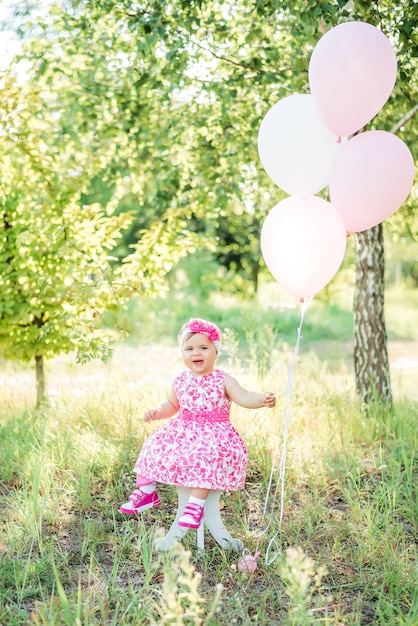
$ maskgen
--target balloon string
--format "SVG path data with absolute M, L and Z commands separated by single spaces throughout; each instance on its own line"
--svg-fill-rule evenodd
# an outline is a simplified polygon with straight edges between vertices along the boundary
M 295 364 L 301 341 L 304 316 L 313 298 L 312 296 L 307 302 L 301 300 L 301 316 L 299 325 L 297 331 L 297 339 L 292 358 L 288 368 L 288 374 L 285 397 L 278 439 L 278 443 L 272 465 L 262 514 L 263 520 L 266 515 L 275 472 L 280 442 L 282 442 L 279 470 L 279 477 L 272 500 L 270 517 L 267 524 L 266 528 L 259 534 L 258 538 L 256 551 L 258 550 L 260 539 L 268 530 L 271 524 L 273 513 L 273 508 L 280 486 L 280 509 L 278 530 L 268 544 L 265 559 L 266 565 L 272 564 L 278 555 L 278 551 L 273 557 L 269 557 L 272 546 L 278 544 L 276 540 L 281 529 L 284 512 L 285 494 L 285 479 L 287 448 L 288 437 L 292 415 L 293 385 Z

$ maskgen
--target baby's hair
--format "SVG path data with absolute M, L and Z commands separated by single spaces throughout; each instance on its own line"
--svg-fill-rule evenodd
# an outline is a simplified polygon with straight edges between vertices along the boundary
M 188 339 L 195 333 L 188 331 L 186 335 L 185 331 L 186 331 L 188 327 L 188 323 L 185 323 L 181 328 L 178 334 L 177 338 L 179 343 L 183 343 Z

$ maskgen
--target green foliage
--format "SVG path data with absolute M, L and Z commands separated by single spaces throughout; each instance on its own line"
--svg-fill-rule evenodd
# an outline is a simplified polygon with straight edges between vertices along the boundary
M 187 287 L 178 287 L 170 292 L 169 296 L 162 298 L 139 298 L 131 300 L 120 317 L 113 320 L 109 319 L 109 323 L 120 324 L 127 332 L 127 341 L 131 343 L 156 341 L 163 335 L 169 340 L 175 340 L 182 324 L 193 315 L 211 319 L 222 328 L 227 328 L 235 334 L 241 345 L 245 345 L 249 335 L 255 333 L 255 342 L 263 343 L 263 328 L 267 327 L 274 336 L 274 342 L 286 341 L 292 345 L 296 338 L 296 332 L 300 319 L 300 309 L 295 303 L 271 299 L 249 301 L 239 297 L 221 296 L 215 292 L 207 301 L 202 299 L 198 290 L 191 290 Z M 353 315 L 348 303 L 347 308 L 336 301 L 331 305 L 314 299 L 304 323 L 304 334 L 309 340 L 334 339 L 350 341 L 352 335 Z
M 259 165 L 256 142 L 259 125 L 268 108 L 280 98 L 295 92 L 306 92 L 308 60 L 313 47 L 325 31 L 343 20 L 362 19 L 377 25 L 393 39 L 399 62 L 399 80 L 389 103 L 376 118 L 377 127 L 389 129 L 408 111 L 415 100 L 416 82 L 413 78 L 416 71 L 416 39 L 410 23 L 415 4 L 388 1 L 378 4 L 311 1 L 282 3 L 241 0 L 233 3 L 172 3 L 168 5 L 152 2 L 133 9 L 130 3 L 85 3 L 82 16 L 61 15 L 61 28 L 96 44 L 94 63 L 101 65 L 102 92 L 113 94 L 113 108 L 108 118 L 117 113 L 130 139 L 121 143 L 111 167 L 112 174 L 103 174 L 103 180 L 116 181 L 120 172 L 137 198 L 136 211 L 140 238 L 145 237 L 132 256 L 133 272 L 129 260 L 125 266 L 129 284 L 149 261 L 151 269 L 141 278 L 148 291 L 152 287 L 154 272 L 161 278 L 158 265 L 146 250 L 146 245 L 161 241 L 162 264 L 173 266 L 181 255 L 179 247 L 188 254 L 205 245 L 243 292 L 256 287 L 260 267 L 259 234 L 265 214 L 284 195 L 270 181 Z M 398 131 L 414 152 L 411 123 Z M 118 88 L 114 90 L 114 80 L 109 72 L 109 54 L 118 70 Z M 107 34 L 106 47 L 101 51 L 101 33 L 104 28 Z M 189 242 L 187 232 L 200 234 L 200 239 Z M 108 106 L 103 98 L 95 105 L 105 110 Z M 87 89 L 90 72 L 79 89 Z M 138 233 L 131 232 L 130 243 L 135 243 Z M 148 243 L 146 233 L 149 229 L 153 235 Z M 96 84 L 92 82 L 89 91 L 94 93 Z M 117 30 L 112 29 L 112 13 Z M 120 63 L 122 47 L 124 64 Z
M 62 351 L 78 350 L 82 361 L 98 354 L 108 358 L 110 337 L 102 341 L 97 322 L 103 310 L 116 307 L 134 295 L 161 293 L 168 289 L 167 274 L 188 256 L 207 254 L 208 266 L 196 264 L 194 283 L 209 295 L 212 284 L 247 294 L 256 292 L 263 263 L 260 257 L 259 234 L 266 213 L 283 195 L 260 167 L 257 151 L 257 131 L 266 112 L 280 97 L 308 90 L 308 62 L 314 45 L 326 30 L 346 19 L 362 19 L 379 26 L 393 41 L 399 61 L 399 78 L 391 98 L 370 126 L 390 130 L 410 109 L 416 98 L 416 33 L 413 28 L 416 3 L 387 0 L 381 3 L 295 0 L 288 2 L 245 0 L 226 2 L 120 2 L 90 0 L 53 5 L 48 14 L 20 23 L 25 47 L 0 82 L 0 147 L 4 156 L 0 194 L 1 227 L 0 280 L 1 347 L 6 356 L 29 359 L 37 353 L 47 357 Z M 401 236 L 408 241 L 417 236 L 410 205 L 391 221 L 390 237 L 394 247 Z M 407 122 L 398 132 L 416 154 L 415 126 Z M 28 3 L 20 2 L 15 9 L 25 14 Z
M 286 560 L 281 569 L 281 575 L 286 584 L 286 594 L 290 597 L 291 604 L 289 611 L 288 623 L 297 626 L 307 626 L 316 622 L 313 611 L 312 602 L 314 595 L 321 587 L 322 580 L 328 572 L 324 566 L 320 566 L 317 568 L 314 560 L 306 556 L 301 548 L 295 549 L 290 547 L 286 552 Z M 326 599 L 319 596 L 321 603 Z
M 197 572 L 191 561 L 191 553 L 184 550 L 183 546 L 179 544 L 173 550 L 171 554 L 164 564 L 163 571 L 163 581 L 160 596 L 155 604 L 155 612 L 158 616 L 158 623 L 164 625 L 192 626 L 209 623 L 203 619 L 205 612 L 204 607 L 206 600 L 200 594 L 201 575 Z M 220 592 L 215 597 L 214 605 L 211 612 L 215 610 L 219 600 Z
M 110 272 L 110 254 L 121 234 L 121 229 L 129 223 L 130 215 L 108 216 L 104 208 L 96 204 L 81 205 L 80 198 L 101 158 L 96 152 L 88 149 L 86 136 L 62 136 L 61 111 L 52 92 L 46 86 L 27 84 L 19 86 L 11 79 L 5 79 L 0 93 L 3 132 L 0 138 L 0 145 L 3 155 L 3 174 L 0 184 L 0 235 L 2 243 L 0 250 L 0 315 L 1 319 L 0 348 L 7 358 L 30 360 L 36 355 L 47 357 L 76 349 L 81 353 L 106 354 L 107 339 L 101 340 L 95 328 L 98 315 L 112 304 L 114 297 Z

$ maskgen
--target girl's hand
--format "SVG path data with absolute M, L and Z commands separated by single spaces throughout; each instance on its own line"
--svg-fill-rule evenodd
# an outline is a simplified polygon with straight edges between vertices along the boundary
M 157 408 L 153 408 L 147 411 L 144 416 L 144 422 L 147 422 L 159 419 L 161 410 L 158 406 Z
M 169 418 L 176 414 L 178 412 L 179 408 L 178 402 L 174 390 L 171 391 L 169 398 L 158 406 L 151 409 L 146 412 L 143 418 L 145 422 L 148 422 L 156 420 L 161 420 Z
M 276 404 L 276 398 L 274 394 L 270 392 L 268 392 L 264 394 L 263 406 L 265 406 L 269 408 L 273 408 Z

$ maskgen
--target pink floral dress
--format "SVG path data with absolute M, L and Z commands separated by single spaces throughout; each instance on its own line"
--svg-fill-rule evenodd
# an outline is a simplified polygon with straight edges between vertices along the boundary
M 224 380 L 228 373 L 218 370 L 203 376 L 194 376 L 188 369 L 175 378 L 174 385 L 180 407 L 179 414 L 154 432 L 146 441 L 136 462 L 134 470 L 137 474 L 137 487 L 154 481 L 166 484 L 230 491 L 235 491 L 244 488 L 248 456 L 244 442 L 236 429 L 230 421 L 231 402 L 224 394 Z

